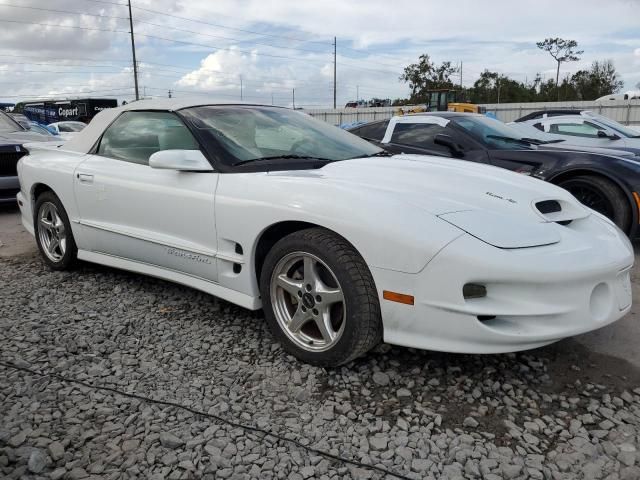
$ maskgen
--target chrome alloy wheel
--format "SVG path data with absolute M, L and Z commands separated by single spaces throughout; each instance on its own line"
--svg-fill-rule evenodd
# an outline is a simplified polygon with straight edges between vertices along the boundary
M 46 256 L 53 262 L 60 262 L 65 255 L 67 244 L 67 238 L 64 223 L 55 205 L 50 202 L 46 202 L 41 205 L 38 215 L 38 232 L 40 243 Z
M 346 306 L 342 289 L 335 275 L 324 262 L 312 254 L 304 252 L 293 252 L 283 257 L 274 268 L 270 282 L 271 302 L 277 322 L 285 334 L 298 346 L 307 351 L 320 352 L 328 350 L 338 342 L 345 328 L 346 318 Z

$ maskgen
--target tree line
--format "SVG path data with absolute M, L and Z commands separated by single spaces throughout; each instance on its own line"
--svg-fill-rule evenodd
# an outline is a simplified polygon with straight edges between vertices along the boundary
M 498 72 L 485 69 L 470 88 L 461 88 L 455 82 L 455 77 L 460 74 L 458 66 L 448 61 L 437 64 L 433 62 L 428 54 L 420 55 L 417 62 L 406 66 L 398 79 L 408 84 L 411 92 L 409 98 L 394 100 L 393 105 L 428 103 L 428 91 L 435 89 L 455 89 L 461 91 L 460 97 L 466 101 L 479 104 L 486 103 L 505 103 L 592 100 L 608 94 L 620 92 L 624 85 L 611 60 L 594 61 L 590 67 L 560 79 L 560 68 L 562 63 L 578 61 L 583 52 L 577 49 L 578 45 L 575 40 L 567 40 L 555 37 L 546 39 L 536 44 L 538 48 L 548 53 L 556 63 L 556 78 L 544 79 L 540 72 L 530 81 L 519 81 Z

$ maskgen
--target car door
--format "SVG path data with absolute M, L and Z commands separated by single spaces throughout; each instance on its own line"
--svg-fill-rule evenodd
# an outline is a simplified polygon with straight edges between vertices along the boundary
M 615 148 L 615 145 L 624 146 L 624 144 L 607 137 L 614 134 L 606 128 L 588 120 L 576 119 L 557 119 L 551 118 L 541 122 L 541 126 L 545 132 L 559 139 L 563 139 L 569 144 L 591 146 L 605 148 Z
M 440 117 L 432 116 L 416 117 L 417 122 L 400 122 L 396 123 L 391 134 L 386 134 L 381 143 L 382 147 L 395 153 L 418 154 L 424 154 L 463 159 L 463 160 L 486 163 L 488 159 L 485 151 L 479 148 L 465 135 L 451 126 L 450 122 Z M 461 157 L 455 157 L 448 147 L 435 143 L 435 135 L 446 135 L 462 149 L 464 153 Z
M 75 191 L 80 217 L 80 225 L 88 240 L 88 246 L 93 252 L 108 255 L 163 268 L 210 281 L 217 281 L 216 255 L 217 249 L 214 210 L 214 199 L 218 178 L 216 172 L 192 172 L 158 169 L 149 166 L 149 157 L 156 152 L 169 149 L 200 150 L 199 144 L 177 114 L 166 111 L 125 111 L 104 132 L 94 153 L 78 166 L 74 175 Z
M 446 130 L 439 120 L 435 120 L 431 123 L 432 118 L 419 118 L 420 122 L 399 122 L 395 124 L 391 133 L 387 132 L 382 140 L 381 145 L 384 148 L 395 153 L 416 154 L 427 154 L 450 157 L 452 156 L 448 148 L 434 143 L 435 136 L 439 134 L 447 134 Z

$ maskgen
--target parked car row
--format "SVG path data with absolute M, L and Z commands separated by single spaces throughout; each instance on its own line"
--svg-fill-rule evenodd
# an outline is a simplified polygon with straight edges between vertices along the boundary
M 74 121 L 66 122 L 60 122 L 48 125 L 43 125 L 30 120 L 26 116 L 19 114 L 10 114 L 0 111 L 0 204 L 15 204 L 19 186 L 17 171 L 17 162 L 27 151 L 23 144 L 38 142 L 60 142 L 68 140 L 84 128 L 86 124 Z
M 636 164 L 621 157 L 559 149 L 548 143 L 515 137 L 511 128 L 481 116 L 442 113 L 400 118 L 355 128 L 361 138 L 295 110 L 263 105 L 191 102 L 177 98 L 136 102 L 99 113 L 87 128 L 55 150 L 34 144 L 18 163 L 21 189 L 17 196 L 24 227 L 34 235 L 44 262 L 57 271 L 71 267 L 79 259 L 151 275 L 191 286 L 252 310 L 262 308 L 271 331 L 287 351 L 304 361 L 320 366 L 339 366 L 367 352 L 381 341 L 404 346 L 450 352 L 487 353 L 529 349 L 601 327 L 622 318 L 631 308 L 630 272 L 634 252 L 626 235 L 603 215 L 579 202 L 568 190 L 538 179 L 580 163 L 578 156 L 593 157 L 592 168 L 599 162 Z
M 16 121 L 9 115 L 0 110 L 0 204 L 15 204 L 16 200 L 16 195 L 19 190 L 19 184 L 17 174 L 17 165 L 18 161 L 27 151 L 24 147 L 24 143 L 41 142 L 50 142 L 58 140 L 52 134 L 43 132 L 37 128 L 31 129 L 26 128 Z

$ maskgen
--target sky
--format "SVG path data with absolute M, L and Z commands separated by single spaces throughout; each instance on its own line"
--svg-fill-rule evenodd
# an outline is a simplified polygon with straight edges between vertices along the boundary
M 548 36 L 577 40 L 584 53 L 580 61 L 562 65 L 561 77 L 587 67 L 595 60 L 611 59 L 629 91 L 640 81 L 640 0 L 509 0 L 393 0 L 131 0 L 139 75 L 140 96 L 159 97 L 209 96 L 213 98 L 290 106 L 300 107 L 317 108 L 333 106 L 333 40 L 337 38 L 337 106 L 358 98 L 396 98 L 408 96 L 408 86 L 398 79 L 404 67 L 426 52 L 436 62 L 462 63 L 462 78 L 455 76 L 454 81 L 470 87 L 484 69 L 500 72 L 520 81 L 531 81 L 538 72 L 547 78 L 555 77 L 555 61 L 535 44 Z M 42 97 L 70 98 L 103 97 L 131 101 L 134 97 L 131 44 L 127 0 L 0 0 L 0 101 L 14 102 Z

